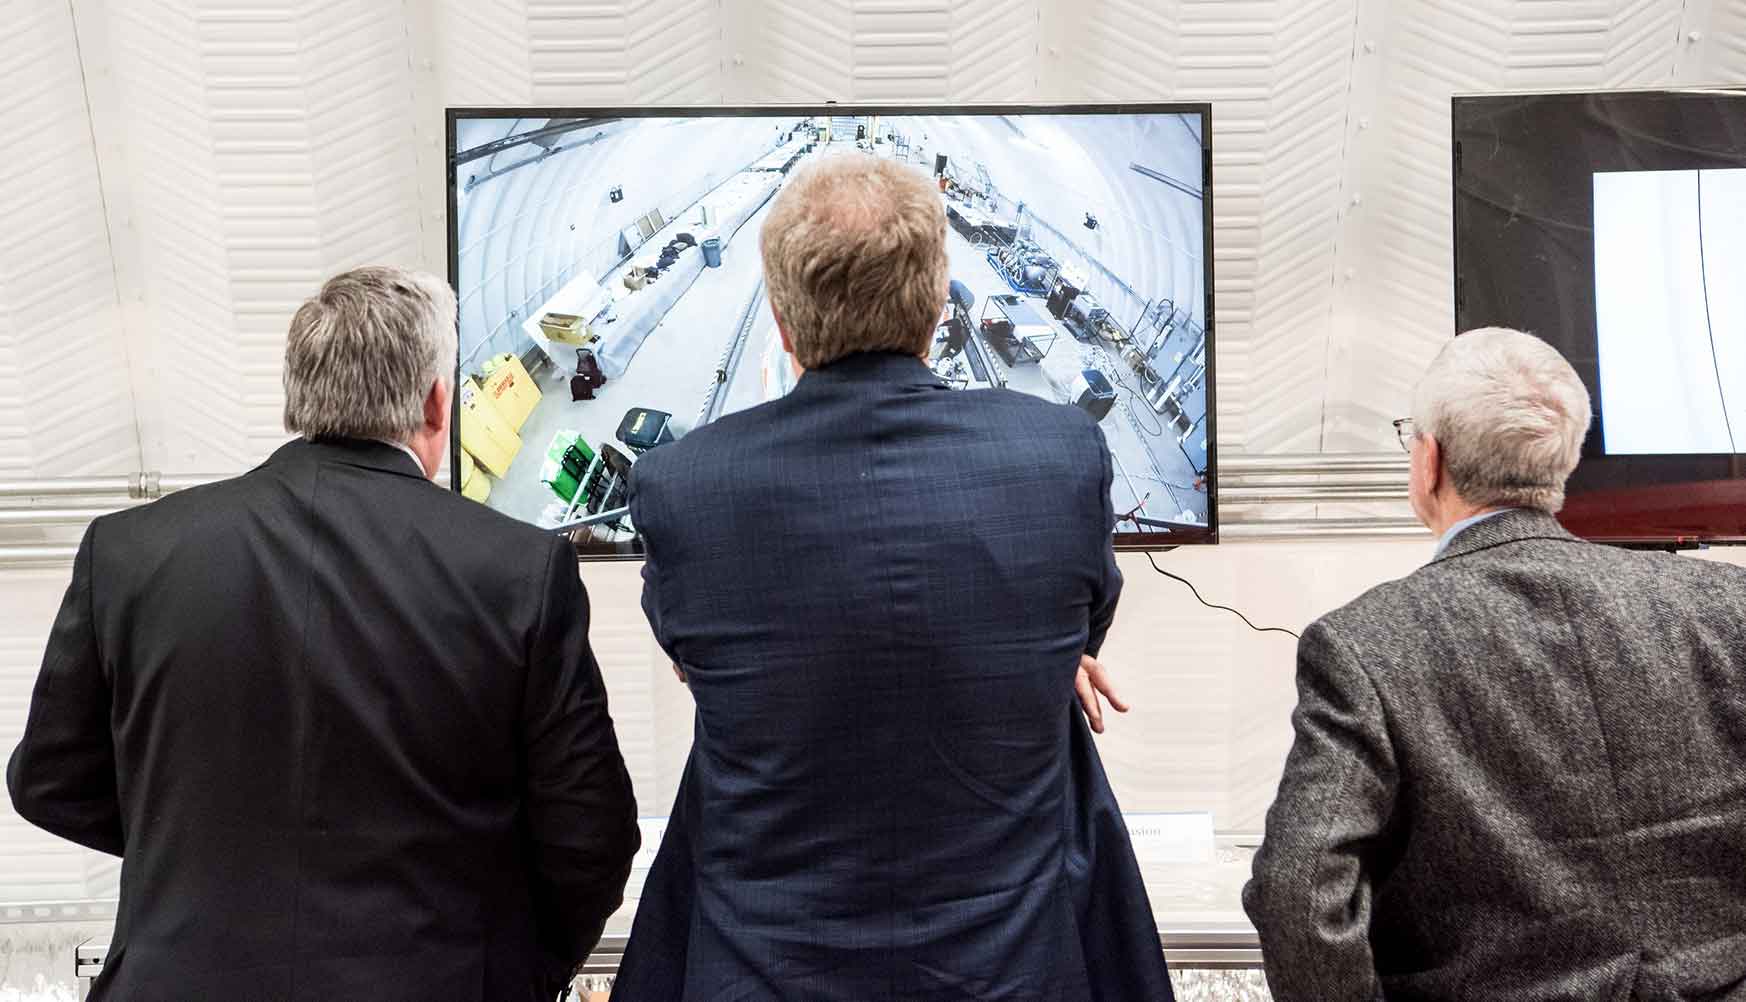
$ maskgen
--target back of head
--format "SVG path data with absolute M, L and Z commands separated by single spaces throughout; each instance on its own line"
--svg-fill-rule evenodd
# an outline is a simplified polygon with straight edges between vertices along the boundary
M 920 169 L 901 163 L 857 153 L 829 156 L 796 172 L 778 197 L 761 233 L 761 249 L 770 299 L 792 341 L 796 361 L 810 370 L 857 352 L 886 351 L 918 355 L 926 351 L 945 301 L 947 287 L 946 224 L 940 193 Z
M 287 340 L 283 380 L 285 392 L 284 423 L 287 430 L 308 438 L 337 437 L 404 442 L 424 424 L 424 403 L 435 382 L 451 383 L 456 348 L 456 300 L 447 283 L 431 275 L 393 267 L 369 266 L 334 276 L 294 314 Z
M 1438 354 L 1414 392 L 1413 415 L 1417 431 L 1434 437 L 1441 450 L 1445 473 L 1457 494 L 1472 505 L 1487 507 L 1527 507 L 1555 513 L 1563 506 L 1565 482 L 1577 464 L 1591 418 L 1591 404 L 1586 389 L 1570 364 L 1551 345 L 1529 334 L 1506 328 L 1483 328 L 1459 335 Z

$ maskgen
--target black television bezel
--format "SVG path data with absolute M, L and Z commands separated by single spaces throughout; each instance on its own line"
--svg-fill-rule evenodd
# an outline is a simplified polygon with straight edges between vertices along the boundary
M 612 118 L 817 116 L 824 115 L 1195 115 L 1199 117 L 1202 166 L 1202 251 L 1206 348 L 1207 522 L 1204 532 L 1189 533 L 1116 532 L 1111 537 L 1118 552 L 1157 552 L 1183 545 L 1209 545 L 1219 543 L 1217 404 L 1217 358 L 1215 324 L 1214 187 L 1212 148 L 1212 106 L 1210 102 L 1159 102 L 976 104 L 826 102 L 822 103 L 780 104 L 605 106 L 446 106 L 444 152 L 446 195 L 447 280 L 458 296 L 458 226 L 456 125 L 460 120 L 520 118 Z M 457 390 L 451 405 L 450 454 L 450 489 L 460 492 L 459 392 L 460 355 L 457 349 L 453 376 Z M 643 555 L 640 540 L 631 540 L 611 552 L 576 547 L 579 560 L 641 560 Z
M 1564 506 L 1558 517 L 1568 530 L 1585 539 L 1618 545 L 1663 548 L 1746 545 L 1746 536 L 1724 526 L 1722 512 L 1737 510 L 1746 496 L 1746 460 L 1738 454 L 1655 455 L 1607 457 L 1599 453 L 1598 433 L 1602 416 L 1597 387 L 1590 388 L 1596 399 L 1595 416 Z M 1478 115 L 1507 109 L 1511 104 L 1526 101 L 1558 101 L 1705 98 L 1728 96 L 1746 99 L 1746 88 L 1717 85 L 1697 87 L 1639 88 L 1579 90 L 1534 90 L 1453 94 L 1450 99 L 1451 213 L 1451 249 L 1454 334 L 1490 323 L 1509 323 L 1508 318 L 1474 317 L 1470 311 L 1463 279 L 1463 126 Z M 1700 460 L 1732 463 L 1733 474 L 1726 478 L 1677 481 L 1658 478 L 1654 484 L 1591 489 L 1582 483 L 1591 463 L 1630 464 L 1656 472 L 1676 464 L 1688 465 Z

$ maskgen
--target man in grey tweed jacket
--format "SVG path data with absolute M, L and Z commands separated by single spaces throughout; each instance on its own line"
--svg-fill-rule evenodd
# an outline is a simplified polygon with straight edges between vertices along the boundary
M 1243 901 L 1261 936 L 1270 986 L 1278 1002 L 1365 1000 L 1712 1000 L 1746 998 L 1746 569 L 1669 554 L 1633 552 L 1584 543 L 1565 533 L 1553 517 L 1590 421 L 1589 399 L 1575 373 L 1548 345 L 1520 332 L 1491 329 L 1459 336 L 1437 357 L 1415 395 L 1410 443 L 1413 509 L 1442 539 L 1433 562 L 1406 578 L 1380 586 L 1308 627 L 1298 650 L 1296 737 Z

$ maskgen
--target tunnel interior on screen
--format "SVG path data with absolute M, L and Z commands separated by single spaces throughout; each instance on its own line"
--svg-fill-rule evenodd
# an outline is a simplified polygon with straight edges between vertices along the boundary
M 1042 115 L 702 117 L 460 119 L 454 125 L 455 264 L 459 300 L 460 460 L 466 492 L 505 513 L 550 528 L 580 525 L 601 542 L 634 538 L 634 528 L 622 514 L 622 480 L 637 456 L 685 431 L 787 393 L 799 377 L 778 336 L 763 282 L 757 235 L 776 195 L 793 172 L 812 159 L 857 152 L 906 162 L 938 184 L 947 214 L 952 293 L 937 328 L 929 363 L 946 384 L 962 391 L 999 386 L 1082 408 L 1098 419 L 1114 457 L 1113 503 L 1119 532 L 1168 534 L 1200 530 L 1208 519 L 1208 361 L 1202 139 L 1197 115 Z

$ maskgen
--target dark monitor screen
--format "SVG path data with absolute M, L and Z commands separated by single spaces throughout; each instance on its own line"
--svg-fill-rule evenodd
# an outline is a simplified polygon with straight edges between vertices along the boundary
M 1501 325 L 1528 330 L 1558 346 L 1584 380 L 1596 415 L 1561 516 L 1571 530 L 1591 538 L 1651 542 L 1746 540 L 1746 287 L 1740 269 L 1746 253 L 1746 91 L 1694 91 L 1462 96 L 1453 102 L 1456 329 Z
M 1115 461 L 1116 545 L 1143 548 L 1216 540 L 1209 110 L 1203 105 L 1006 108 L 853 107 L 637 109 L 451 109 L 449 113 L 450 277 L 460 299 L 455 487 L 518 519 L 571 534 L 584 556 L 635 556 L 637 529 L 617 501 L 636 458 L 708 422 L 785 395 L 800 375 L 777 335 L 759 260 L 758 232 L 785 180 L 812 159 L 854 153 L 897 159 L 938 183 L 947 223 L 953 296 L 943 310 L 928 363 L 948 386 L 967 391 L 1003 388 L 1082 408 L 1098 419 Z

